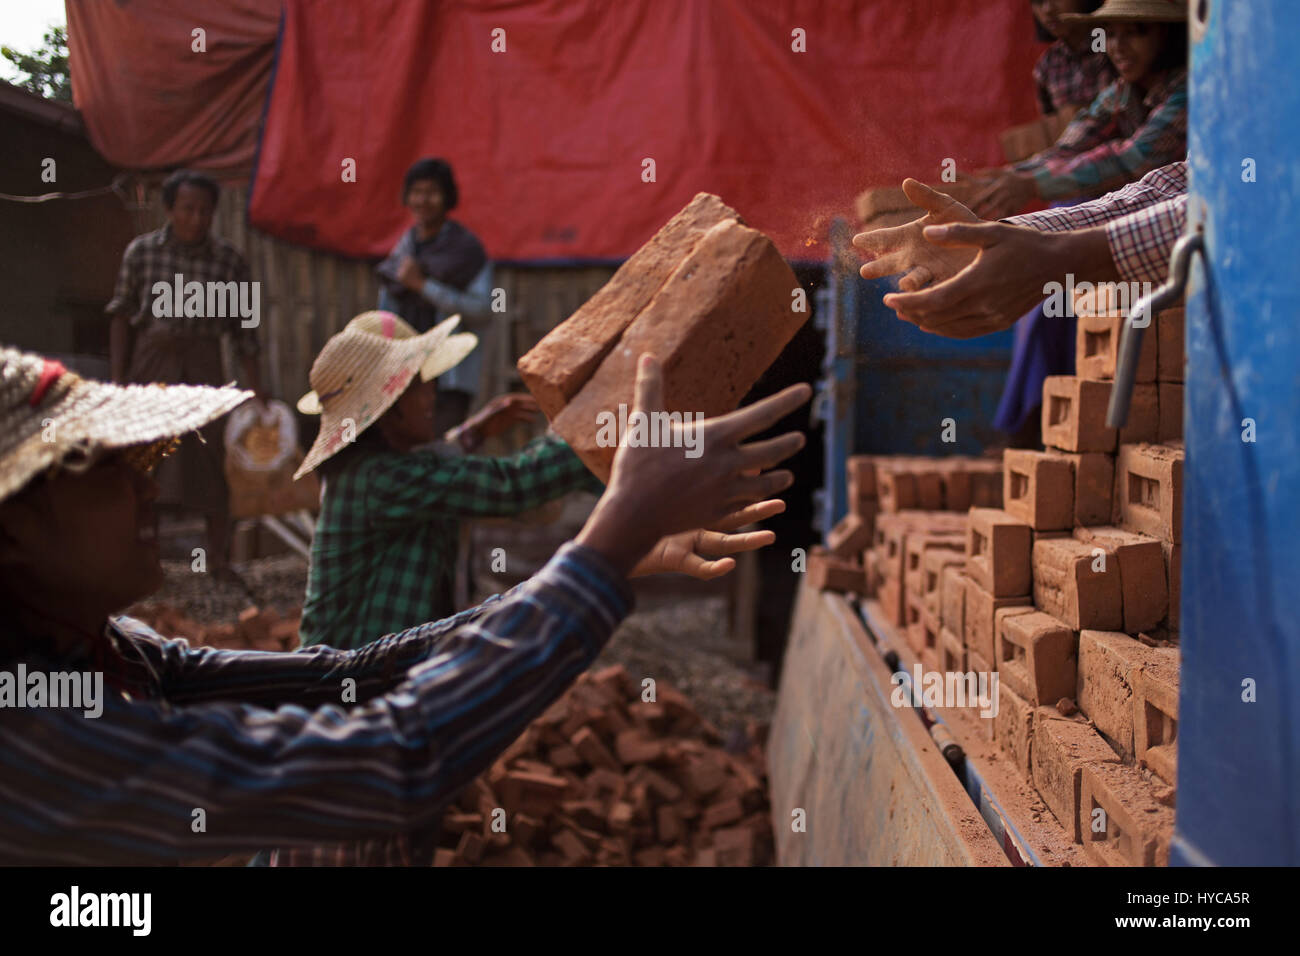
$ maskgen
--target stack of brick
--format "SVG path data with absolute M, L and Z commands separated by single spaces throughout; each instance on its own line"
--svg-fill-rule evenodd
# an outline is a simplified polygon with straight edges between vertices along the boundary
M 1008 450 L 1004 456 L 1004 508 L 971 510 L 966 553 L 966 580 L 949 573 L 965 602 L 943 601 L 943 625 L 960 615 L 964 628 L 967 669 L 984 670 L 985 658 L 999 676 L 999 709 L 990 729 L 999 746 L 1039 792 L 1056 817 L 1096 864 L 1156 865 L 1166 861 L 1173 824 L 1178 689 L 1177 604 L 1180 553 L 1182 451 L 1181 442 L 1182 310 L 1161 313 L 1146 335 L 1128 425 L 1117 432 L 1104 425 L 1123 316 L 1112 300 L 1099 309 L 1095 299 L 1079 302 L 1076 375 L 1047 378 L 1043 394 L 1044 451 Z
M 623 265 L 600 291 L 520 359 L 517 370 L 558 433 L 593 472 L 607 482 L 619 435 L 611 433 L 609 422 L 624 423 L 633 407 L 637 363 L 644 352 L 656 355 L 664 372 L 664 411 L 688 417 L 698 414 L 710 417 L 732 410 L 808 318 L 800 284 L 769 238 L 747 226 L 716 196 L 701 192 Z M 651 441 L 664 441 L 664 429 L 652 427 Z
M 750 726 L 746 750 L 734 754 L 721 747 L 720 733 L 697 715 L 683 696 L 659 682 L 655 702 L 642 701 L 641 690 L 621 665 L 583 674 L 571 689 L 532 724 L 447 810 L 442 819 L 442 847 L 436 852 L 435 865 L 545 865 L 748 866 L 769 864 L 773 854 L 761 729 Z
M 884 543 L 877 544 L 877 526 L 882 515 L 909 514 L 906 524 L 915 524 L 920 513 L 965 512 L 973 503 L 997 504 L 1002 496 L 1001 463 L 993 459 L 860 455 L 851 456 L 846 463 L 848 511 L 828 535 L 825 548 L 814 548 L 807 566 L 815 588 L 874 596 L 883 580 Z M 912 616 L 919 630 L 922 625 L 921 600 L 925 591 L 920 587 L 922 568 L 918 551 L 912 571 L 912 591 L 917 597 Z M 948 531 L 964 522 L 949 517 L 934 519 Z M 900 579 L 896 597 L 901 599 L 907 594 Z M 937 631 L 937 595 L 933 619 Z

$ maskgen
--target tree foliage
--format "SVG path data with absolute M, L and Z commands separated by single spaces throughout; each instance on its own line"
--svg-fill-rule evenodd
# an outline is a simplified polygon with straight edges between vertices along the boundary
M 71 102 L 72 94 L 66 28 L 61 26 L 53 26 L 45 33 L 41 47 L 29 53 L 22 53 L 8 46 L 0 47 L 0 54 L 25 76 L 15 84 L 45 98 Z

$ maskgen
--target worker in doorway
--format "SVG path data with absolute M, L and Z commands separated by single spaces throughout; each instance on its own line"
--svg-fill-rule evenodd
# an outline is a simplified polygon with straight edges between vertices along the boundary
M 232 379 L 223 369 L 221 339 L 228 338 L 240 362 L 245 381 L 263 401 L 256 322 L 242 312 L 261 317 L 246 261 L 232 245 L 210 233 L 220 188 L 210 177 L 190 170 L 177 170 L 164 181 L 161 192 L 168 223 L 161 229 L 135 237 L 124 252 L 113 297 L 105 309 L 110 319 L 110 368 L 114 382 L 220 385 Z M 228 491 L 224 475 L 224 444 L 220 429 L 213 426 L 200 431 L 202 440 L 188 440 L 158 468 L 159 507 L 205 515 L 207 570 L 217 576 L 228 574 L 230 526 Z M 227 283 L 234 283 L 237 302 L 254 308 L 233 308 Z M 208 294 L 215 287 L 221 296 Z
M 401 200 L 412 218 L 412 226 L 402 234 L 392 252 L 376 269 L 381 284 L 377 309 L 398 313 L 414 331 L 424 333 L 453 314 L 460 314 L 464 330 L 481 336 L 486 333 L 491 312 L 492 266 L 480 241 L 467 227 L 447 215 L 459 205 L 459 191 L 451 165 L 441 158 L 421 158 L 404 175 Z M 440 433 L 465 420 L 481 386 L 481 355 L 473 354 L 443 377 L 438 390 L 438 429 Z
M 357 317 L 325 345 L 310 372 L 313 389 L 299 403 L 299 410 L 322 415 L 319 435 L 298 470 L 298 476 L 319 468 L 323 476 L 322 503 L 313 544 L 300 632 L 302 644 L 354 648 L 384 634 L 453 614 L 453 570 L 462 519 L 513 516 L 580 489 L 599 494 L 604 488 L 560 437 L 548 433 L 508 458 L 449 453 L 436 444 L 437 381 L 474 350 L 475 336 L 456 332 L 456 316 L 419 335 L 393 313 L 369 312 Z M 660 567 L 708 578 L 726 572 L 732 565 L 724 538 L 701 532 L 697 539 L 675 542 L 660 558 Z M 480 437 L 500 433 L 536 407 L 516 400 L 491 406 L 445 437 L 472 449 Z M 763 517 L 776 513 L 783 505 L 774 501 Z
M 150 595 L 163 581 L 151 513 L 159 491 L 148 470 L 176 437 L 206 425 L 251 396 L 233 388 L 156 385 L 126 388 L 86 380 L 41 357 L 7 348 L 0 353 L 0 667 L 11 673 L 83 676 L 54 684 L 57 698 L 0 708 L 6 770 L 0 776 L 0 864 L 138 864 L 209 858 L 266 847 L 360 847 L 359 856 L 324 852 L 327 862 L 410 862 L 403 835 L 436 822 L 450 798 L 478 775 L 593 662 L 633 603 L 626 579 L 638 570 L 653 572 L 656 544 L 747 518 L 793 481 L 789 471 L 771 470 L 804 444 L 800 433 L 747 441 L 807 401 L 812 391 L 804 384 L 702 424 L 702 456 L 691 458 L 674 448 L 624 446 L 616 452 L 609 486 L 581 532 L 528 581 L 450 620 L 424 623 L 351 652 L 325 647 L 290 653 L 189 648 L 115 612 Z M 638 368 L 635 407 L 648 413 L 662 409 L 662 370 L 646 355 Z M 394 383 L 413 377 L 437 349 L 441 332 L 391 356 Z M 728 548 L 745 550 L 771 539 L 757 533 L 725 537 Z

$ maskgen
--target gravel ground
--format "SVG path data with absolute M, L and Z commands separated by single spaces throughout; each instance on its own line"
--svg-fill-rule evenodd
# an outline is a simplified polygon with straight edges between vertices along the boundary
M 602 653 L 597 666 L 622 663 L 638 683 L 647 676 L 667 683 L 687 696 L 699 713 L 726 734 L 743 728 L 747 720 L 769 723 L 775 704 L 775 694 L 752 675 L 750 666 L 728 636 L 725 598 L 691 596 L 639 601 L 638 609 L 624 621 Z

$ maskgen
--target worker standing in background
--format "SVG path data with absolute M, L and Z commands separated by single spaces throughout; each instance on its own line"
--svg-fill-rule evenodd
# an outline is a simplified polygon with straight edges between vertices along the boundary
M 1106 54 L 1119 76 L 1076 116 L 1052 147 L 994 174 L 990 184 L 970 201 L 973 212 L 992 220 L 1016 213 L 1033 200 L 1050 200 L 1055 209 L 1121 186 L 1186 155 L 1187 91 L 1185 9 L 1164 0 L 1108 0 L 1093 15 L 1073 10 L 1059 14 L 1060 28 L 1087 39 L 1091 28 L 1105 28 Z M 993 426 L 1010 435 L 1012 446 L 1036 447 L 1041 443 L 1039 411 L 1044 378 L 1074 370 L 1075 321 L 1073 315 L 1047 317 L 1040 303 L 1016 323 L 1012 359 Z
M 113 296 L 105 310 L 110 316 L 110 368 L 114 382 L 219 385 L 231 380 L 223 369 L 221 339 L 229 336 L 245 377 L 260 403 L 263 399 L 256 329 L 237 310 L 221 309 L 222 315 L 207 315 L 211 295 L 205 295 L 197 316 L 189 303 L 157 302 L 160 296 L 172 301 L 175 284 L 239 283 L 242 296 L 254 295 L 247 262 L 231 244 L 210 233 L 220 188 L 209 176 L 190 170 L 177 170 L 162 183 L 162 199 L 168 221 L 162 229 L 135 237 L 124 252 Z M 159 506 L 203 514 L 206 521 L 207 570 L 219 576 L 227 576 L 231 522 L 227 486 L 224 475 L 224 442 L 219 426 L 202 429 L 202 441 L 187 441 L 159 466 Z M 155 282 L 163 284 L 167 290 L 155 296 Z
M 403 179 L 402 200 L 414 220 L 411 228 L 404 232 L 389 256 L 376 269 L 381 283 L 377 309 L 397 313 L 417 332 L 424 333 L 452 314 L 461 314 L 464 331 L 483 336 L 491 313 L 492 267 L 480 240 L 465 226 L 447 216 L 459 203 L 459 193 L 451 165 L 441 158 L 424 158 L 411 165 Z M 481 388 L 481 353 L 473 355 L 443 376 L 438 392 L 438 433 L 444 432 L 465 420 Z
M 455 333 L 456 316 L 420 336 L 391 312 L 369 312 L 355 318 L 326 344 L 310 370 L 314 389 L 299 402 L 299 411 L 322 415 L 320 431 L 295 477 L 319 468 L 323 479 L 321 510 L 312 544 L 306 596 L 299 630 L 303 646 L 326 644 L 339 649 L 359 647 L 378 636 L 454 614 L 451 579 L 462 519 L 513 516 L 577 490 L 600 494 L 604 488 L 563 440 L 551 433 L 536 439 L 515 455 L 504 457 L 450 454 L 436 444 L 437 380 L 469 355 L 476 343 L 473 334 Z M 662 557 L 661 568 L 713 578 L 731 568 L 724 537 L 701 532 L 697 538 L 676 541 Z M 481 438 L 501 432 L 532 412 L 510 403 L 489 408 L 446 436 L 471 452 Z M 769 517 L 782 507 L 779 501 L 759 517 Z
M 1091 13 L 1100 5 L 1100 0 L 1030 0 L 1038 41 L 1050 44 L 1035 63 L 1033 74 L 1039 108 L 1042 114 L 1072 113 L 1091 104 L 1100 91 L 1114 81 L 1117 75 L 1109 58 L 1104 51 L 1093 51 L 1088 32 L 1077 27 L 1068 27 L 1062 19 L 1063 14 Z

